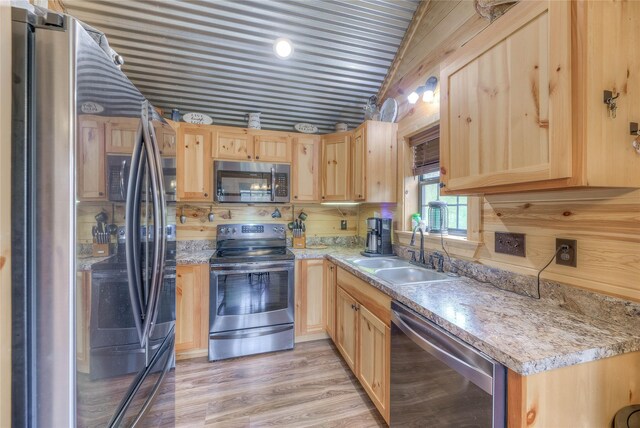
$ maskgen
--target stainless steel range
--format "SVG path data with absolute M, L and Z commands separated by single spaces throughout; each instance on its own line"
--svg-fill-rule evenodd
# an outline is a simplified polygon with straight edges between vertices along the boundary
M 294 256 L 286 247 L 286 226 L 282 224 L 229 224 L 217 226 L 217 251 L 210 260 L 210 316 L 209 357 L 210 361 L 279 350 L 292 349 L 294 345 Z

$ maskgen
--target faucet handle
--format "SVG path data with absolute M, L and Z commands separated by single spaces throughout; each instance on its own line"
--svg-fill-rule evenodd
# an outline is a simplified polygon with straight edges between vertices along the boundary
M 435 269 L 435 265 L 434 256 L 433 254 L 429 254 L 428 261 L 428 268 L 433 269 Z
M 415 262 L 417 261 L 416 256 L 416 250 L 412 250 L 411 249 L 407 250 L 407 251 L 412 254 L 412 256 L 411 261 Z

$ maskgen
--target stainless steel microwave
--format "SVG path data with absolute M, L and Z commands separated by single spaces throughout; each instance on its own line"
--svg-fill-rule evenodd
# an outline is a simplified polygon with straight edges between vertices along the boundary
M 131 155 L 107 155 L 107 175 L 108 193 L 109 201 L 114 202 L 124 202 L 126 199 L 126 192 L 129 176 L 129 172 L 131 159 Z M 165 196 L 167 202 L 171 202 L 176 201 L 176 161 L 174 157 L 162 157 L 163 176 L 164 180 Z M 143 189 L 143 201 L 145 192 Z
M 242 162 L 214 161 L 214 200 L 218 202 L 261 203 L 290 203 L 290 166 L 286 164 L 273 164 L 253 162 Z

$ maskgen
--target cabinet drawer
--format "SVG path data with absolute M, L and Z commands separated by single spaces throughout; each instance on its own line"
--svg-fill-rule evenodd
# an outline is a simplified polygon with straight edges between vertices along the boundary
M 337 277 L 337 284 L 341 287 L 369 310 L 373 314 L 381 320 L 388 326 L 390 326 L 390 312 L 391 298 L 385 294 L 342 268 L 338 268 Z

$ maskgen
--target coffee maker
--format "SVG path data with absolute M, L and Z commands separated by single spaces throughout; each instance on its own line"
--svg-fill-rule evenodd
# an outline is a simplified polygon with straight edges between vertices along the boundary
M 388 218 L 368 218 L 366 222 L 367 226 L 367 233 L 365 249 L 361 254 L 368 257 L 385 256 L 389 256 L 393 255 L 393 250 L 391 240 L 392 219 Z

